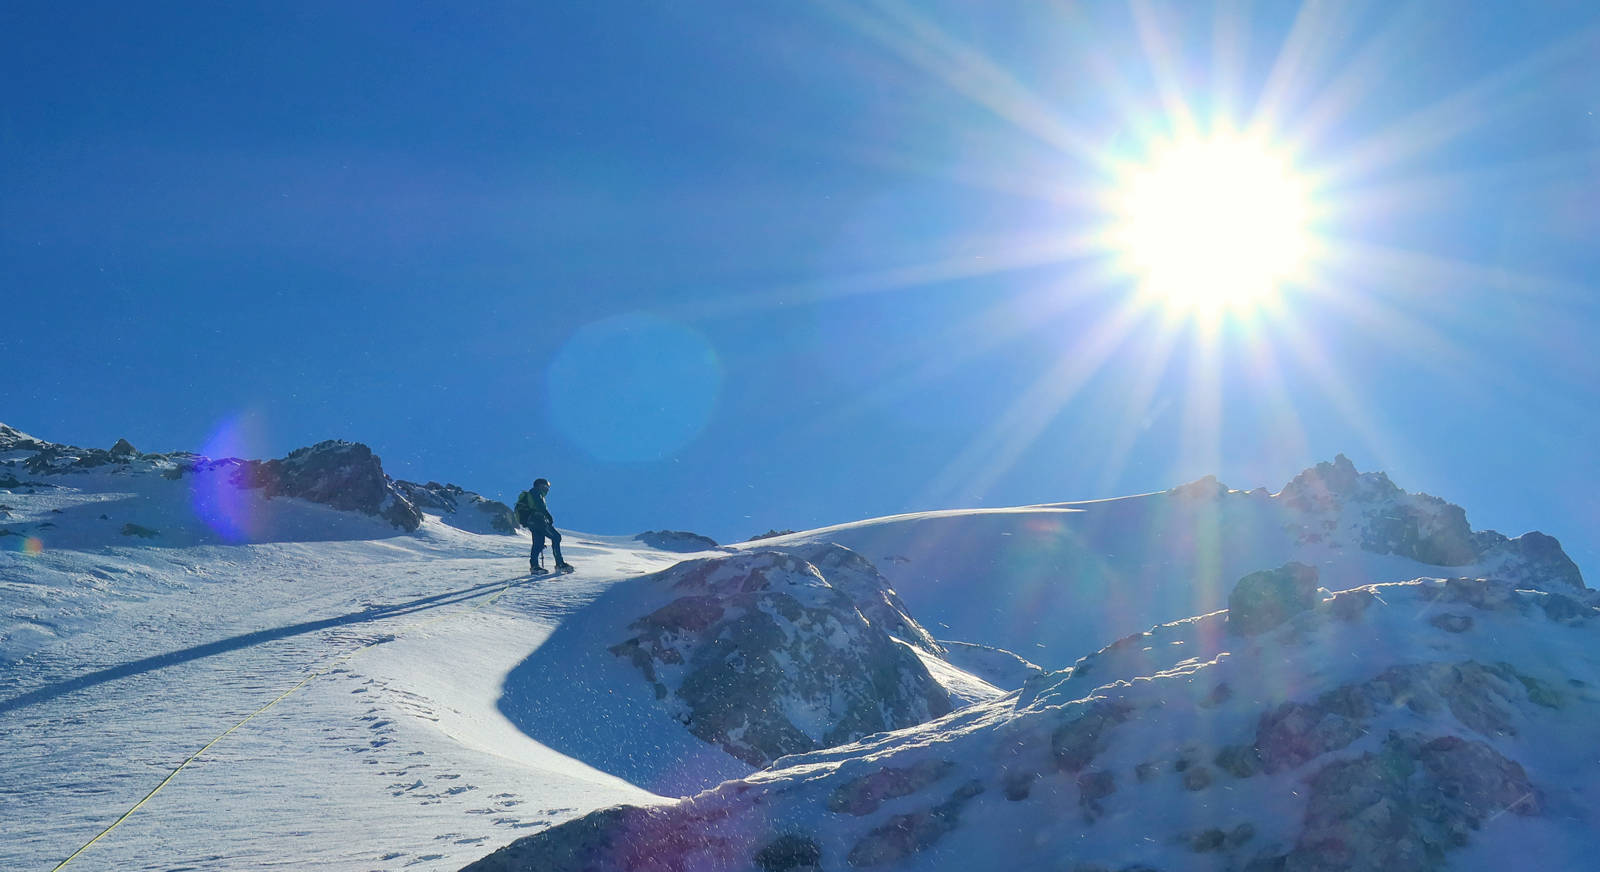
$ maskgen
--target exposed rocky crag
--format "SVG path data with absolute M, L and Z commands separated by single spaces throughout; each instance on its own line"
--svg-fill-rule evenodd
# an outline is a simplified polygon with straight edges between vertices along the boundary
M 1578 569 L 1553 537 L 1534 531 L 1513 539 L 1493 531 L 1472 531 L 1463 508 L 1424 493 L 1411 494 L 1398 487 L 1382 472 L 1359 473 L 1352 462 L 1341 453 L 1331 462 L 1323 462 L 1299 474 L 1274 497 L 1294 512 L 1293 530 L 1302 542 L 1351 541 L 1368 552 L 1401 556 L 1427 564 L 1450 567 L 1475 564 L 1489 568 L 1497 578 L 1529 584 L 1543 584 L 1557 590 L 1585 587 Z
M 894 606 L 887 588 L 871 589 L 869 564 L 835 545 L 814 553 L 820 565 L 791 552 L 765 551 L 688 561 L 659 574 L 657 584 L 676 595 L 673 600 L 627 625 L 633 635 L 612 646 L 612 653 L 631 662 L 654 688 L 654 694 L 695 736 L 754 766 L 766 765 L 778 757 L 844 743 L 872 733 L 913 725 L 951 711 L 950 697 L 897 635 L 909 635 L 911 644 L 934 645 L 930 636 Z
M 639 541 L 653 548 L 660 550 L 682 553 L 689 553 L 717 549 L 719 546 L 717 542 L 709 537 L 685 531 L 653 530 L 639 533 L 633 537 L 635 541 Z
M 778 761 L 770 768 L 665 807 L 605 810 L 516 842 L 468 867 L 473 870 L 924 869 L 991 867 L 1001 837 L 1007 864 L 1023 868 L 1184 870 L 1432 872 L 1470 854 L 1473 868 L 1509 868 L 1532 848 L 1520 821 L 1600 819 L 1592 728 L 1600 716 L 1600 595 L 1543 578 L 1539 589 L 1484 579 L 1423 579 L 1330 592 L 1318 588 L 1312 567 L 1289 566 L 1242 581 L 1232 597 L 1238 612 L 1216 612 L 1135 634 L 1063 670 L 1029 679 L 1020 691 L 918 726 Z M 1546 826 L 1537 849 L 1556 867 L 1583 862 L 1585 846 L 1552 842 Z
M 395 488 L 419 509 L 438 513 L 452 525 L 476 532 L 515 533 L 516 523 L 512 509 L 502 502 L 490 499 L 454 484 L 441 484 L 431 481 L 424 484 L 395 479 Z
M 84 448 L 41 440 L 0 423 L 0 488 L 50 488 L 49 478 L 94 472 L 116 475 L 155 475 L 178 482 L 199 472 L 223 476 L 236 488 L 261 491 L 267 497 L 287 496 L 379 518 L 408 533 L 418 529 L 424 508 L 438 513 L 449 523 L 477 532 L 512 532 L 515 528 L 509 507 L 451 484 L 419 483 L 393 480 L 383 470 L 380 458 L 364 444 L 331 440 L 295 450 L 284 458 L 269 460 L 213 459 L 191 452 L 146 453 L 138 451 L 127 439 L 120 439 L 109 449 Z
M 233 473 L 233 482 L 240 487 L 261 489 L 267 497 L 289 496 L 382 518 L 396 527 L 411 532 L 421 525 L 422 514 L 382 470 L 381 461 L 365 444 L 328 440 L 312 446 L 297 449 L 282 459 L 242 462 Z

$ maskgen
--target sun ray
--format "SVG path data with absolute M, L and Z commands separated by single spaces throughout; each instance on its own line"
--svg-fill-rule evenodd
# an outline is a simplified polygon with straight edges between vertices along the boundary
M 1180 58 L 1180 51 L 1167 36 L 1155 9 L 1145 0 L 1136 0 L 1130 6 L 1139 40 L 1152 75 L 1169 124 L 1176 138 L 1185 139 L 1198 136 L 1200 128 L 1188 103 L 1183 96 L 1183 77 L 1175 67 L 1176 59 Z
M 1178 346 L 1176 335 L 1181 328 L 1180 323 L 1170 318 L 1156 320 L 1153 334 L 1145 337 L 1146 352 L 1120 404 L 1122 415 L 1115 419 L 1117 428 L 1107 441 L 1109 454 L 1101 465 L 1096 491 L 1100 493 L 1110 492 L 1116 485 L 1141 431 L 1152 424 L 1150 404 L 1165 375 L 1172 357 Z
M 1325 65 L 1345 39 L 1353 18 L 1344 4 L 1319 0 L 1303 0 L 1290 31 L 1280 48 L 1251 116 L 1251 127 L 1263 126 L 1276 129 L 1290 113 L 1290 101 L 1312 90 L 1303 83 Z
M 1391 125 L 1347 149 L 1339 160 L 1324 167 L 1332 178 L 1362 178 L 1393 166 L 1509 114 L 1513 108 L 1543 99 L 1543 94 L 1526 86 L 1529 79 L 1568 62 L 1584 62 L 1600 53 L 1600 24 L 1577 31 L 1533 55 L 1506 66 L 1423 109 Z
M 949 34 L 908 5 L 897 2 L 848 3 L 829 0 L 824 4 L 837 18 L 895 53 L 903 60 L 930 75 L 1003 120 L 1086 163 L 1096 166 L 1105 162 L 1100 150 L 1093 141 L 1064 122 L 1051 104 L 1036 95 L 1001 66 Z
M 1282 338 L 1280 347 L 1288 349 L 1300 365 L 1299 371 L 1310 377 L 1343 421 L 1352 427 L 1363 446 L 1383 468 L 1401 468 L 1401 453 L 1367 411 L 1368 407 L 1339 377 L 1337 368 L 1330 360 L 1315 332 L 1305 327 L 1299 319 L 1287 314 L 1275 323 Z
M 928 504 L 937 505 L 957 495 L 982 493 L 1002 477 L 1059 413 L 1062 408 L 1150 314 L 1145 308 L 1130 300 L 1101 322 L 1052 368 L 1041 375 L 1011 403 L 1010 407 L 968 444 L 939 474 L 933 477 L 921 498 Z
M 832 300 L 867 294 L 887 293 L 1017 271 L 1080 259 L 1099 252 L 1101 245 L 1098 233 L 1041 234 L 1031 239 L 1019 240 L 1013 235 L 1001 240 L 965 240 L 969 248 L 982 250 L 988 245 L 996 246 L 980 256 L 971 254 L 922 263 L 822 277 L 719 296 L 709 296 L 694 302 L 662 307 L 661 312 L 683 319 L 706 319 L 734 316 L 756 311 Z

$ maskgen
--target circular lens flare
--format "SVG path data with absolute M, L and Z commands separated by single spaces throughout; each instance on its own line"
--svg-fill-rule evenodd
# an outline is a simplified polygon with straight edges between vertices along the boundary
M 1284 158 L 1258 140 L 1231 136 L 1175 141 L 1123 175 L 1115 199 L 1112 244 L 1125 268 L 1139 278 L 1141 291 L 1173 313 L 1215 317 L 1230 309 L 1242 313 L 1274 300 L 1284 285 L 1303 273 L 1311 249 L 1310 186 Z

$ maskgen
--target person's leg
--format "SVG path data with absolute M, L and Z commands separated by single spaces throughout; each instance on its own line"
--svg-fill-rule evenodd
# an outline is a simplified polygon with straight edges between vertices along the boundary
M 538 567 L 542 559 L 542 553 L 544 549 L 544 536 L 541 531 L 535 530 L 532 532 L 532 544 L 530 554 L 530 569 L 534 569 Z
M 548 531 L 547 535 L 549 536 L 556 567 L 559 568 L 565 564 L 561 551 L 561 534 L 552 527 Z

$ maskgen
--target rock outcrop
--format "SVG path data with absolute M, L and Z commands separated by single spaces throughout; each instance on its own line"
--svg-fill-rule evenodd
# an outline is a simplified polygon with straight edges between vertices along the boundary
M 502 502 L 492 500 L 454 484 L 441 484 L 433 481 L 423 484 L 395 479 L 394 488 L 420 510 L 438 513 L 447 523 L 474 532 L 515 533 L 516 523 L 511 508 Z
M 1585 587 L 1579 571 L 1554 538 L 1535 531 L 1513 539 L 1493 531 L 1472 531 L 1463 508 L 1432 495 L 1403 491 L 1382 472 L 1361 473 L 1343 453 L 1331 462 L 1323 462 L 1299 474 L 1274 497 L 1294 513 L 1293 530 L 1302 542 L 1350 542 L 1371 553 L 1391 554 L 1442 567 L 1476 565 L 1491 568 L 1497 577 L 1526 584 L 1543 584 L 1557 590 Z
M 267 497 L 295 497 L 341 509 L 376 516 L 407 532 L 416 530 L 421 525 L 422 515 L 383 471 L 380 460 L 365 444 L 329 440 L 292 451 L 286 458 L 264 461 L 245 461 L 233 472 L 233 483 L 240 487 L 261 489 Z
M 1600 815 L 1591 742 L 1572 741 L 1600 717 L 1600 597 L 1588 591 L 1557 593 L 1480 579 L 1422 579 L 1326 593 L 1305 567 L 1289 566 L 1249 580 L 1233 597 L 1255 617 L 1213 613 L 1138 633 L 1060 672 L 1033 677 L 1016 693 L 921 725 L 778 761 L 772 768 L 664 807 L 607 810 L 527 837 L 467 868 L 480 872 L 634 869 L 686 870 L 979 868 L 991 864 L 1001 839 L 1007 865 L 1082 870 L 1219 868 L 1311 872 L 1338 870 L 1440 872 L 1470 848 L 1478 858 L 1517 856 L 1528 831 L 1512 822 L 1539 818 L 1542 833 L 1575 833 L 1570 824 Z M 1554 849 L 1558 866 L 1580 864 L 1589 854 L 1580 841 Z
M 709 537 L 685 531 L 653 530 L 639 533 L 633 537 L 635 541 L 640 541 L 652 548 L 679 553 L 691 553 L 719 548 L 718 543 Z
M 764 551 L 684 562 L 660 574 L 657 581 L 676 598 L 627 626 L 634 635 L 611 647 L 612 653 L 629 661 L 653 687 L 655 695 L 695 736 L 752 765 L 763 766 L 780 757 L 844 743 L 872 733 L 918 724 L 951 711 L 950 698 L 917 657 L 892 635 L 922 630 L 901 613 L 889 611 L 883 590 L 869 606 L 870 616 L 820 567 L 795 554 Z M 847 584 L 865 599 L 867 592 L 854 577 Z M 850 561 L 827 551 L 841 568 Z

